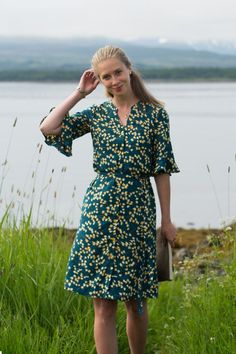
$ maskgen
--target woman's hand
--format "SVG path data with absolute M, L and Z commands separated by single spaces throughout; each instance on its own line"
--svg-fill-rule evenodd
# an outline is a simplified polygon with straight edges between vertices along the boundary
M 176 232 L 177 234 L 176 227 L 171 223 L 173 222 L 166 222 L 161 224 L 160 232 L 161 236 L 167 239 L 170 243 L 173 248 L 175 242 L 176 236 Z
M 90 94 L 96 88 L 99 83 L 99 79 L 96 77 L 94 72 L 93 69 L 89 69 L 85 71 L 84 72 L 81 77 L 78 87 L 80 87 L 81 91 L 85 92 L 86 95 Z

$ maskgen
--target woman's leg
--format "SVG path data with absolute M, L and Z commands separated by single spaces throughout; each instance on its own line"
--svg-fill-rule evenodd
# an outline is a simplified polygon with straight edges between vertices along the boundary
M 147 336 L 148 324 L 148 320 L 147 301 L 145 298 L 143 301 L 143 314 L 139 315 L 137 312 L 137 305 L 135 300 L 131 300 L 125 303 L 127 311 L 126 330 L 128 338 L 131 354 L 144 354 Z
M 116 329 L 116 318 L 117 304 L 117 300 L 111 300 L 96 298 L 93 299 L 94 309 L 94 316 L 95 314 L 94 323 L 94 336 L 97 352 L 99 354 L 118 354 L 118 347 Z

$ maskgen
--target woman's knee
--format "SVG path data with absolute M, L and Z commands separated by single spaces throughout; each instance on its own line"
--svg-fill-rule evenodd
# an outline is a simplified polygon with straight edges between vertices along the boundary
M 95 315 L 104 318 L 112 318 L 116 316 L 117 306 L 117 300 L 102 299 L 98 298 L 94 298 L 93 301 Z

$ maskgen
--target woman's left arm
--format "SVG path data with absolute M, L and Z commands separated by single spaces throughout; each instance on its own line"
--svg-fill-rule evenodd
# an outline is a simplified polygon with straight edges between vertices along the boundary
M 170 208 L 171 191 L 170 182 L 170 177 L 168 173 L 159 173 L 161 174 L 154 175 L 155 183 L 156 183 L 157 191 L 159 199 L 161 212 L 161 228 L 160 232 L 171 244 L 173 247 L 176 236 L 176 230 L 175 226 L 171 223 Z

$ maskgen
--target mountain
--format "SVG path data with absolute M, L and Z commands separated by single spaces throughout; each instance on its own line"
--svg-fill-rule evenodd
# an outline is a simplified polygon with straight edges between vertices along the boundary
M 138 69 L 147 68 L 206 68 L 236 68 L 236 49 L 233 44 L 229 45 L 214 42 L 210 43 L 194 42 L 188 43 L 172 42 L 162 38 L 150 39 L 117 40 L 110 38 L 71 38 L 67 39 L 39 38 L 28 38 L 0 37 L 0 71 L 9 70 L 70 70 L 84 69 L 90 67 L 90 60 L 95 51 L 100 47 L 109 44 L 117 45 L 124 49 L 134 64 Z
M 161 38 L 157 37 L 155 38 L 140 38 L 132 39 L 125 41 L 128 43 L 140 45 L 149 47 L 158 48 L 167 48 L 185 50 L 204 51 L 221 54 L 228 55 L 236 55 L 236 42 L 222 40 L 218 40 L 196 41 L 173 41 L 166 38 Z

